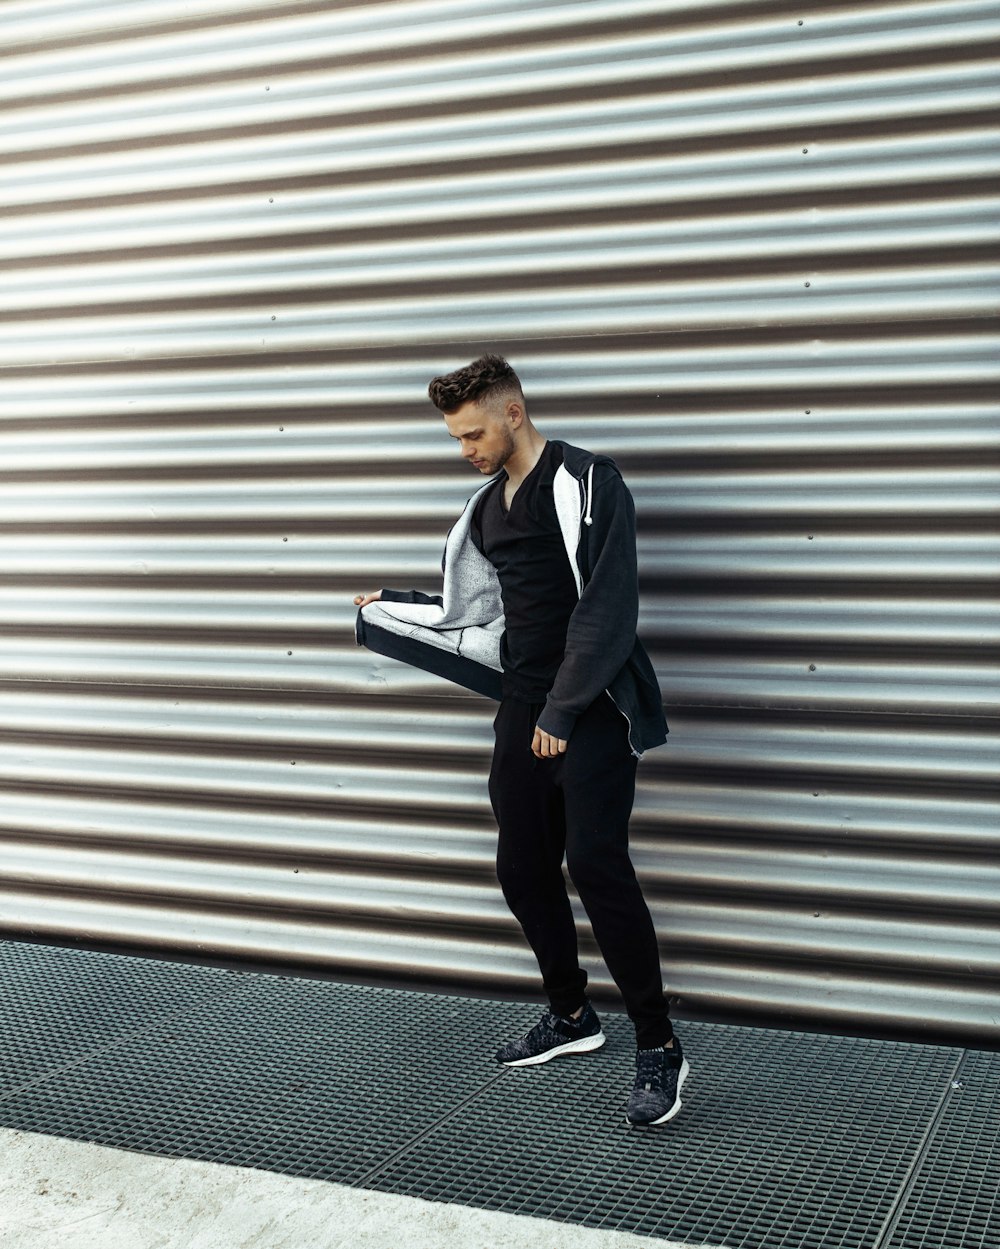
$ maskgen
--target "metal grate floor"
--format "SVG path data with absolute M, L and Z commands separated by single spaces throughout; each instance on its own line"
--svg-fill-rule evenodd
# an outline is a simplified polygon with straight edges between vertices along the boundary
M 143 1151 L 256 1167 L 416 1196 L 738 1249 L 1000 1249 L 1000 1143 L 1000 1055 L 913 1044 L 693 1023 L 679 1025 L 693 1069 L 681 1115 L 664 1130 L 629 1130 L 622 1119 L 633 1059 L 631 1031 L 624 1016 L 603 1015 L 609 1043 L 597 1053 L 521 1070 L 498 1069 L 490 1058 L 497 1042 L 533 1023 L 537 1007 L 218 969 L 0 941 L 0 1125 Z
M 915 1174 L 915 1198 L 901 1205 L 890 1243 L 894 1249 L 1000 1249 L 1000 1054 L 972 1052 L 965 1054 L 928 1148 Z

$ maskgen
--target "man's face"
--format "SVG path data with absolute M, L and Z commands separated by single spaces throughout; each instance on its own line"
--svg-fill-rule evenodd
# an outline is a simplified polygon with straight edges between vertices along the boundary
M 443 415 L 450 435 L 458 441 L 460 453 L 464 459 L 484 475 L 493 475 L 505 466 L 516 448 L 513 431 L 502 409 L 498 412 L 485 405 L 481 406 L 474 401 L 470 401 L 453 413 Z

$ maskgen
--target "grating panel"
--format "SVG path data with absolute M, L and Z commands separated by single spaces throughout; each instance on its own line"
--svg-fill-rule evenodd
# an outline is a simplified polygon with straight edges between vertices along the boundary
M 964 1058 L 942 1116 L 895 1227 L 884 1249 L 1000 1249 L 1000 1053 L 970 1053 Z
M 45 1074 L 110 1046 L 120 1045 L 141 1031 L 210 1000 L 221 998 L 239 988 L 246 973 L 201 966 L 169 965 L 148 960 L 128 959 L 91 951 L 61 949 L 0 940 L 0 1096 Z
M 436 1130 L 368 1183 L 389 1191 L 616 1229 L 751 1249 L 869 1246 L 886 1215 L 956 1060 L 955 1051 L 877 1041 L 692 1024 L 681 1025 L 693 1071 L 682 1115 L 665 1131 L 631 1131 L 623 1126 L 624 1094 L 631 1077 L 631 1036 L 620 1018 L 610 1028 L 610 1043 L 599 1056 L 525 1071 L 493 1086 L 443 1129 Z
M 178 1014 L 68 1070 L 56 1070 L 44 1082 L 0 1099 L 0 1125 L 28 1131 L 46 1132 L 136 1150 L 248 1166 L 346 1182 L 370 1170 L 500 1074 L 491 1060 L 497 1017 L 513 1022 L 517 1008 L 310 980 L 246 974 L 240 991 L 223 998 L 206 994 L 183 1015 Z M 117 989 L 125 1000 L 137 985 L 170 983 L 178 969 L 168 964 L 103 956 L 126 965 Z M 39 977 L 35 993 L 53 992 L 52 1006 L 61 1007 L 57 989 Z M 32 999 L 22 994 L 8 1009 L 29 1015 Z M 80 1026 L 86 1030 L 92 1017 L 81 993 Z M 207 987 L 214 975 L 207 969 L 182 968 L 181 979 L 205 970 Z M 79 964 L 81 981 L 89 980 L 94 963 Z M 17 1046 L 18 1029 L 10 1027 L 9 1045 Z M 398 1092 L 387 1098 L 385 1089 L 399 1080 Z

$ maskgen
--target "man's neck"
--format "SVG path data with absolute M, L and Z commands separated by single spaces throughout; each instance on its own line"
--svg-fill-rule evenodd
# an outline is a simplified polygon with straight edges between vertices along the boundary
M 536 465 L 548 441 L 537 431 L 532 428 L 522 447 L 518 447 L 504 466 L 508 479 L 506 492 L 510 498 Z

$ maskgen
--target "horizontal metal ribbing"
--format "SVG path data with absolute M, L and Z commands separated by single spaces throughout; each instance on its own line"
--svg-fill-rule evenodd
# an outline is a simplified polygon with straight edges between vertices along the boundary
M 4 931 L 486 988 L 535 986 L 533 967 L 492 879 L 493 827 L 485 792 L 491 710 L 479 699 L 356 648 L 351 595 L 381 585 L 436 587 L 443 536 L 473 486 L 425 398 L 427 379 L 489 348 L 512 357 L 543 432 L 616 456 L 637 501 L 643 633 L 662 683 L 672 738 L 641 763 L 633 849 L 662 940 L 668 987 L 689 1011 L 763 1011 L 853 1027 L 933 1027 L 956 1037 L 991 1035 L 1000 944 L 997 922 L 996 434 L 996 12 L 988 3 L 857 3 L 799 17 L 763 4 L 498 0 L 488 14 L 458 0 L 338 5 L 140 0 L 126 6 L 12 0 L 5 8 L 0 354 L 5 400 L 0 419 L 0 897 Z M 610 988 L 579 915 L 598 992 Z

